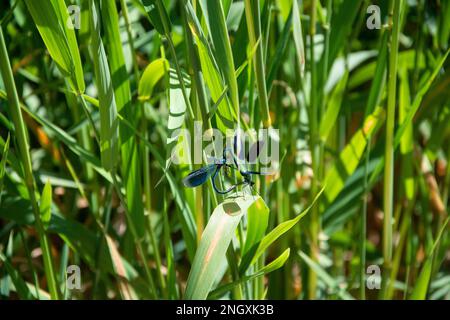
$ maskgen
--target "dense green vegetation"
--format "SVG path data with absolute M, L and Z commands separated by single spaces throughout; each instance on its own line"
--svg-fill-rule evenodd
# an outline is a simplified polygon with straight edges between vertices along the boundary
M 0 3 L 0 298 L 6 299 L 450 299 L 450 240 L 448 206 L 450 181 L 450 111 L 449 72 L 450 0 L 397 0 L 383 1 L 325 0 L 11 0 Z M 279 141 L 279 161 L 274 161 L 272 175 L 253 175 L 254 187 L 241 186 L 225 196 L 215 192 L 211 180 L 196 188 L 186 188 L 181 181 L 188 173 L 206 164 L 174 164 L 171 154 L 183 140 L 179 128 L 194 136 L 198 125 L 207 136 L 214 128 L 225 134 L 228 129 L 278 129 L 271 137 Z M 226 185 L 243 179 L 237 173 L 225 181 L 221 173 L 218 183 Z M 191 141 L 190 147 L 206 147 L 208 142 Z

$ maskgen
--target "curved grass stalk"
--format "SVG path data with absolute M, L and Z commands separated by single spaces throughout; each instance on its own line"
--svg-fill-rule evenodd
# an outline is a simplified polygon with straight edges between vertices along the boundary
M 28 134 L 26 128 L 20 109 L 20 105 L 7 50 L 2 29 L 0 26 L 0 69 L 7 93 L 9 112 L 14 124 L 16 137 L 25 177 L 25 183 L 27 188 L 35 219 L 36 228 L 41 246 L 44 263 L 44 267 L 50 293 L 52 299 L 59 299 L 60 295 L 50 250 L 50 244 L 41 219 L 39 206 L 36 196 L 36 187 L 33 175 L 30 155 L 29 150 Z
M 260 109 L 264 129 L 271 126 L 271 121 L 269 111 L 268 99 L 265 76 L 264 52 L 262 46 L 262 41 L 259 40 L 262 36 L 261 31 L 261 24 L 259 12 L 260 12 L 260 7 L 259 0 L 245 0 L 245 11 L 250 44 L 252 48 L 256 47 L 256 50 L 254 58 L 254 71 L 256 75 L 256 80 L 258 89 Z

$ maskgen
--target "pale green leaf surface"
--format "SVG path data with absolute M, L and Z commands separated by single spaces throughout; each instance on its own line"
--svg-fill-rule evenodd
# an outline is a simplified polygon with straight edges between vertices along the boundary
M 265 266 L 260 269 L 256 272 L 254 274 L 242 277 L 237 281 L 223 285 L 218 288 L 214 290 L 209 294 L 208 299 L 217 299 L 223 296 L 227 292 L 231 290 L 239 284 L 258 278 L 262 276 L 270 273 L 280 268 L 285 264 L 289 257 L 290 253 L 290 248 L 287 248 L 282 254 Z
M 44 187 L 41 198 L 40 203 L 40 213 L 42 222 L 45 228 L 46 227 L 47 227 L 50 221 L 51 216 L 52 194 L 52 189 L 51 185 L 49 181 L 47 181 Z
M 356 169 L 363 155 L 367 143 L 367 139 L 377 132 L 384 120 L 384 110 L 381 108 L 377 108 L 370 116 L 366 118 L 362 127 L 355 133 L 350 141 L 340 154 L 338 158 L 328 172 L 325 178 L 325 195 L 328 202 L 331 203 L 338 195 L 344 186 L 347 180 Z
M 343 77 L 339 81 L 330 97 L 327 109 L 323 118 L 320 123 L 320 138 L 324 141 L 326 141 L 330 132 L 334 126 L 338 117 L 346 87 L 347 83 L 348 76 L 348 72 L 346 72 Z
M 433 269 L 433 258 L 435 254 L 436 249 L 441 239 L 444 232 L 447 227 L 450 220 L 450 215 L 442 225 L 442 226 L 437 235 L 434 241 L 433 246 L 429 253 L 417 279 L 415 282 L 413 291 L 410 297 L 411 300 L 422 300 L 426 299 L 427 294 L 430 282 Z
M 168 73 L 169 69 L 169 64 L 167 60 L 163 58 L 159 58 L 151 62 L 145 69 L 143 73 L 139 82 L 138 92 L 139 96 L 139 100 L 146 101 L 150 99 L 152 95 L 154 89 L 157 83 L 162 79 L 164 75 Z
M 69 77 L 72 88 L 76 91 L 81 93 L 84 92 L 85 87 L 81 62 L 79 51 L 72 22 L 67 12 L 67 8 L 63 0 L 49 0 L 45 1 L 25 0 L 26 5 L 51 56 L 64 76 Z
M 117 109 L 114 91 L 108 61 L 101 36 L 100 31 L 100 17 L 98 7 L 93 0 L 90 0 L 90 23 L 91 41 L 90 48 L 93 61 L 99 100 L 100 120 L 100 140 L 101 162 L 105 170 L 109 171 L 116 168 L 119 156 L 119 130 L 117 114 Z
M 283 222 L 278 225 L 266 235 L 262 239 L 259 244 L 256 250 L 250 250 L 242 259 L 239 269 L 240 274 L 244 274 L 248 267 L 256 262 L 259 257 L 265 252 L 268 247 L 300 221 L 309 211 L 314 205 L 322 193 L 324 189 L 322 189 L 316 196 L 310 205 L 304 210 L 294 218 Z
M 226 257 L 226 252 L 238 225 L 242 217 L 253 203 L 259 199 L 259 197 L 248 195 L 243 195 L 239 196 L 233 196 L 228 198 L 218 206 L 214 210 L 202 235 L 192 266 L 188 279 L 185 294 L 185 299 L 206 299 L 209 292 L 218 274 L 219 265 Z

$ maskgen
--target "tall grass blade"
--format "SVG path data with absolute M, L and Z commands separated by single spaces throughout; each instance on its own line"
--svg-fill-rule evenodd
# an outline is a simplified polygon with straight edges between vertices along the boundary
M 237 82 L 235 75 L 235 66 L 229 38 L 223 6 L 221 0 L 202 0 L 200 2 L 209 28 L 208 29 L 211 36 L 214 47 L 214 51 L 218 65 L 224 76 L 225 82 L 229 90 L 231 104 L 236 115 L 240 114 L 239 109 L 239 98 Z
M 268 274 L 284 266 L 290 255 L 290 248 L 288 248 L 279 256 L 268 264 L 263 267 L 256 272 L 248 276 L 244 276 L 237 281 L 232 282 L 222 286 L 214 290 L 208 295 L 208 299 L 218 299 L 222 297 L 225 293 L 231 291 L 234 287 L 247 281 L 250 281 Z
M 363 156 L 364 151 L 367 143 L 368 138 L 373 136 L 381 126 L 384 120 L 385 111 L 381 108 L 377 108 L 371 116 L 367 117 L 361 129 L 360 129 L 355 133 L 350 141 L 341 152 L 338 158 L 330 169 L 325 177 L 325 190 L 324 192 L 327 202 L 330 203 L 335 199 L 343 188 L 347 180 L 355 170 Z
M 442 237 L 442 236 L 446 229 L 450 220 L 450 217 L 447 217 L 434 241 L 432 248 L 429 253 L 421 270 L 417 280 L 414 287 L 413 291 L 409 299 L 416 300 L 424 300 L 426 297 L 430 283 L 432 271 L 433 263 L 433 258 L 435 254 L 435 251 Z
M 393 210 L 394 162 L 394 128 L 395 120 L 397 76 L 398 45 L 400 30 L 400 15 L 401 1 L 390 1 L 390 22 L 393 28 L 390 41 L 389 63 L 388 86 L 388 97 L 386 119 L 386 132 L 385 155 L 384 184 L 384 199 L 383 242 L 383 254 L 385 271 L 383 276 L 387 277 L 390 272 L 392 259 L 392 238 L 393 232 L 392 228 Z
M 256 75 L 256 81 L 259 95 L 260 113 L 264 128 L 267 128 L 271 126 L 271 121 L 269 112 L 269 108 L 267 91 L 265 77 L 266 76 L 263 49 L 263 41 L 261 41 L 262 35 L 260 16 L 259 14 L 260 10 L 260 2 L 257 0 L 244 0 L 245 7 L 245 11 L 250 44 L 252 48 L 257 46 L 254 59 L 254 65 L 255 63 L 254 71 Z
M 229 198 L 215 208 L 204 231 L 194 259 L 188 279 L 184 297 L 187 299 L 194 299 L 198 300 L 205 299 L 210 291 L 213 284 L 217 279 L 220 264 L 224 261 L 228 247 L 239 223 L 243 215 L 247 213 L 248 208 L 260 198 L 252 196 L 239 196 Z
M 44 187 L 41 197 L 40 204 L 40 213 L 42 222 L 45 229 L 47 228 L 50 221 L 51 215 L 52 193 L 52 189 L 51 185 L 49 181 L 48 180 Z
M 90 46 L 91 54 L 93 59 L 98 91 L 100 116 L 100 145 L 102 166 L 108 171 L 113 170 L 117 166 L 119 155 L 119 130 L 117 114 L 117 109 L 114 91 L 108 61 L 101 36 L 101 29 L 100 16 L 98 6 L 93 0 L 89 0 L 91 41 Z
M 73 25 L 68 13 L 64 0 L 53 0 L 43 1 L 25 0 L 26 5 L 50 54 L 53 59 L 64 76 L 68 77 L 73 90 L 79 93 L 83 93 L 85 89 L 82 66 Z
M 302 29 L 301 21 L 300 16 L 300 11 L 297 0 L 292 0 L 293 28 L 293 35 L 295 46 L 298 63 L 300 69 L 300 73 L 303 77 L 305 69 L 305 63 L 306 59 L 305 58 L 304 45 Z
M 341 80 L 339 81 L 330 97 L 328 107 L 321 121 L 320 126 L 319 132 L 321 140 L 325 142 L 327 139 L 330 132 L 335 124 L 339 114 L 342 104 L 342 102 L 347 85 L 348 73 L 345 73 Z
M 262 238 L 257 247 L 256 250 L 252 250 L 247 253 L 242 259 L 242 261 L 239 267 L 241 275 L 245 272 L 250 265 L 254 264 L 257 260 L 266 250 L 266 249 L 280 237 L 287 232 L 301 220 L 310 210 L 314 206 L 316 202 L 319 198 L 324 190 L 323 188 L 315 197 L 309 206 L 294 218 L 283 222 L 278 225 L 266 235 Z
M 258 245 L 261 240 L 264 236 L 269 222 L 269 209 L 263 200 L 260 197 L 247 211 L 247 229 L 245 241 L 242 250 L 243 257 L 248 252 L 256 245 Z

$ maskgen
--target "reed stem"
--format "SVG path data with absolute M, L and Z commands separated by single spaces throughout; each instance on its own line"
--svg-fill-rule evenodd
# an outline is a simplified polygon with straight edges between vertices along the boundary
M 395 120 L 396 98 L 397 74 L 398 51 L 400 27 L 400 15 L 401 1 L 397 0 L 390 1 L 389 20 L 389 25 L 392 27 L 391 32 L 389 58 L 388 89 L 387 115 L 386 122 L 385 164 L 384 171 L 384 209 L 383 232 L 383 256 L 384 260 L 383 265 L 384 290 L 385 289 L 389 278 L 392 260 L 392 233 L 393 203 L 394 165 L 394 130 Z

